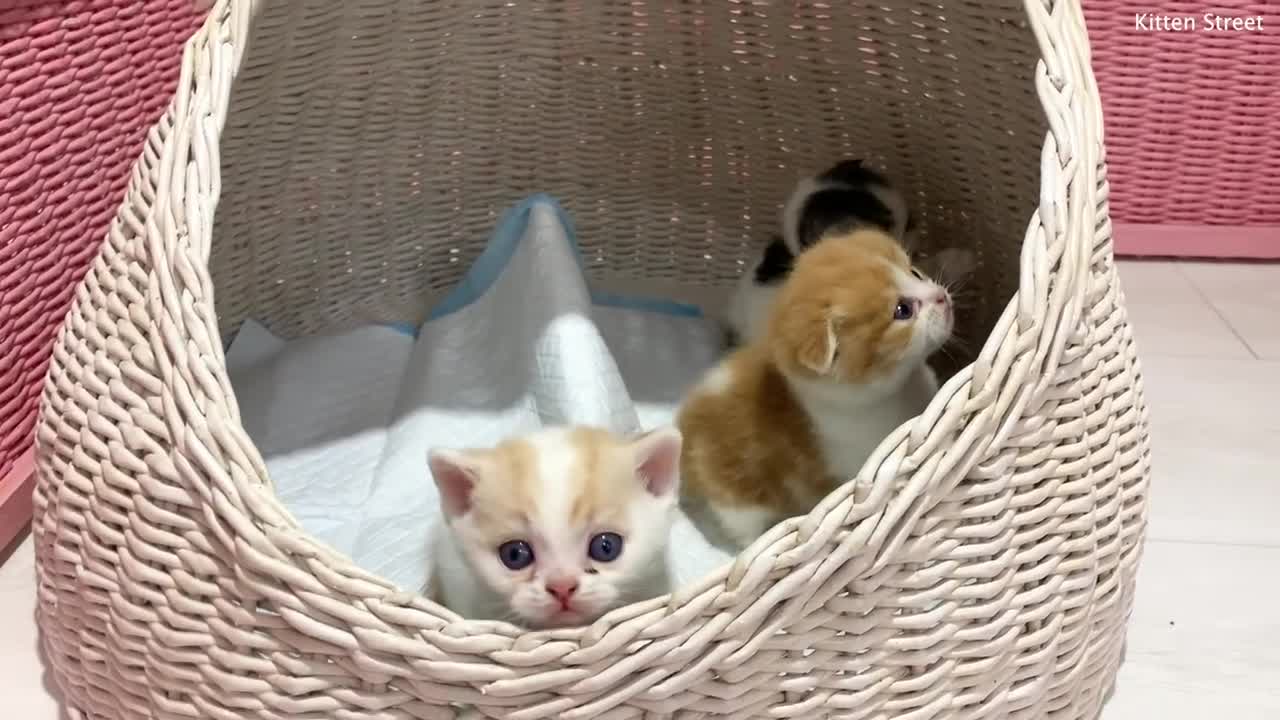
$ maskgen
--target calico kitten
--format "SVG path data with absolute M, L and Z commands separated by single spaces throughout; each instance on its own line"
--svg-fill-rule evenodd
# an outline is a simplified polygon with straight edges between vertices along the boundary
M 506 441 L 490 449 L 432 450 L 428 464 L 439 490 L 446 523 L 437 531 L 432 550 L 433 566 L 428 591 L 440 603 L 469 619 L 502 619 L 533 628 L 588 624 L 615 607 L 670 592 L 667 544 L 677 505 L 682 437 L 675 428 L 664 428 L 631 438 L 620 438 L 604 430 L 585 427 L 548 429 Z
M 904 197 L 885 176 L 855 159 L 842 161 L 816 176 L 802 180 L 793 191 L 782 212 L 782 232 L 765 247 L 759 259 L 741 279 L 730 301 L 728 320 L 731 334 L 736 342 L 745 342 L 760 334 L 772 298 L 793 267 L 795 257 L 829 233 L 847 233 L 860 228 L 880 229 L 903 242 L 914 229 L 913 219 Z
M 922 412 L 937 389 L 937 380 L 925 361 L 948 340 L 954 324 L 949 292 L 914 268 L 896 238 L 879 229 L 858 229 L 843 233 L 831 233 L 798 257 L 771 307 L 764 333 L 713 368 L 689 395 L 677 418 L 685 442 L 681 466 L 686 507 L 692 515 L 712 520 L 712 533 L 736 548 L 744 547 L 780 520 L 807 512 L 837 485 L 854 477 L 875 447 L 895 428 Z

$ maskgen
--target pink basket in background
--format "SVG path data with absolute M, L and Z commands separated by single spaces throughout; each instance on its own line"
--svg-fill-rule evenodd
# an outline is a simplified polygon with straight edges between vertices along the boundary
M 1215 2 L 1084 0 L 1094 66 L 1104 106 L 1105 134 L 1117 252 L 1126 254 L 1280 259 L 1280 1 L 1222 0 Z M 1209 30 L 1208 11 L 1225 18 L 1261 18 L 1261 29 Z
M 181 60 L 181 45 L 199 24 L 192 0 L 0 0 L 0 547 L 6 544 L 30 517 L 31 434 L 51 342 L 81 278 L 113 218 L 144 137 L 171 98 Z

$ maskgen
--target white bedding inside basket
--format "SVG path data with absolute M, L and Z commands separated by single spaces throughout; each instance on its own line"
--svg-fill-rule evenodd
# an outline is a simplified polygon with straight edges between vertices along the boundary
M 280 498 L 312 535 L 405 589 L 420 589 L 426 578 L 429 528 L 440 520 L 437 495 L 425 461 L 428 447 L 488 446 L 506 437 L 552 424 L 587 423 L 629 432 L 670 422 L 682 395 L 722 350 L 719 328 L 691 307 L 663 301 L 649 302 L 590 293 L 568 220 L 553 200 L 535 196 L 507 213 L 483 254 L 414 336 L 411 328 L 365 327 L 344 334 L 282 341 L 253 320 L 245 323 L 228 349 L 227 362 L 245 426 L 264 457 Z M 732 560 L 713 546 L 682 515 L 672 535 L 672 561 L 678 584 L 695 580 Z

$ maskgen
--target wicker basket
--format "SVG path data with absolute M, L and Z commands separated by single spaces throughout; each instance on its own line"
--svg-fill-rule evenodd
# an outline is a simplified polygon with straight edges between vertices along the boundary
M 198 19 L 187 0 L 152 0 L 139 9 L 136 0 L 84 0 L 72 3 L 43 0 L 5 0 L 0 3 L 0 497 L 7 495 L 7 483 L 19 481 L 15 470 L 30 453 L 40 391 L 55 333 L 115 211 L 147 129 L 163 111 L 179 69 L 178 50 L 195 28 Z M 7 544 L 6 527 L 0 527 L 0 545 Z
M 41 625 L 49 662 L 71 705 L 92 718 L 446 718 L 460 705 L 494 718 L 1095 718 L 1119 664 L 1145 525 L 1149 456 L 1142 380 L 1112 259 L 1100 112 L 1077 2 L 927 2 L 826 4 L 753 2 L 311 0 L 220 1 L 186 50 L 177 97 L 151 137 L 106 243 L 81 287 L 54 350 L 37 437 L 37 545 Z M 365 572 L 308 537 L 275 497 L 261 457 L 243 430 L 224 366 L 222 341 L 250 314 L 282 334 L 317 332 L 375 320 L 411 321 L 468 264 L 502 208 L 533 190 L 567 201 L 595 283 L 659 283 L 675 294 L 731 285 L 792 183 L 838 153 L 880 159 L 915 193 L 928 243 L 976 247 L 983 298 L 966 313 L 974 358 L 950 379 L 924 415 L 890 436 L 862 471 L 870 494 L 839 491 L 808 516 L 781 524 L 720 573 L 673 596 L 619 609 L 588 628 L 526 634 L 506 624 L 471 622 Z
M 1108 123 L 1110 175 L 1117 183 L 1112 205 L 1119 251 L 1127 254 L 1280 260 L 1280 121 L 1280 30 L 1274 27 L 1277 5 L 1269 0 L 1217 0 L 1209 5 L 1183 0 L 1088 0 L 1085 10 L 1093 41 L 1095 68 Z M 1261 17 L 1262 30 L 1214 30 L 1205 19 L 1206 12 L 1221 18 L 1253 19 L 1249 26 L 1256 28 Z M 1195 20 L 1194 31 L 1157 31 L 1156 17 Z
M 1123 0 L 1090 0 L 1086 11 L 1094 40 L 1095 64 L 1110 125 L 1113 173 L 1123 184 L 1113 200 L 1118 221 L 1147 224 L 1280 227 L 1280 121 L 1280 33 L 1273 28 L 1262 31 L 1209 31 L 1203 16 L 1210 10 L 1220 17 L 1263 18 L 1266 24 L 1274 21 L 1276 5 L 1266 0 L 1216 0 L 1210 7 L 1178 0 L 1152 0 L 1135 13 L 1134 3 Z M 1195 19 L 1197 26 L 1192 32 L 1160 32 L 1141 28 L 1154 26 L 1151 16 Z

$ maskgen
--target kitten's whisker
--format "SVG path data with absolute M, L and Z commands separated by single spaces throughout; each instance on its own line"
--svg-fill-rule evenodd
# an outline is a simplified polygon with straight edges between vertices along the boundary
M 953 359 L 956 359 L 952 351 L 960 350 L 955 343 L 948 339 L 948 341 L 944 342 L 938 350 L 942 352 Z
M 944 346 L 944 350 L 952 360 L 959 362 L 967 363 L 973 360 L 973 354 L 969 348 L 963 343 L 956 343 L 948 346 Z

